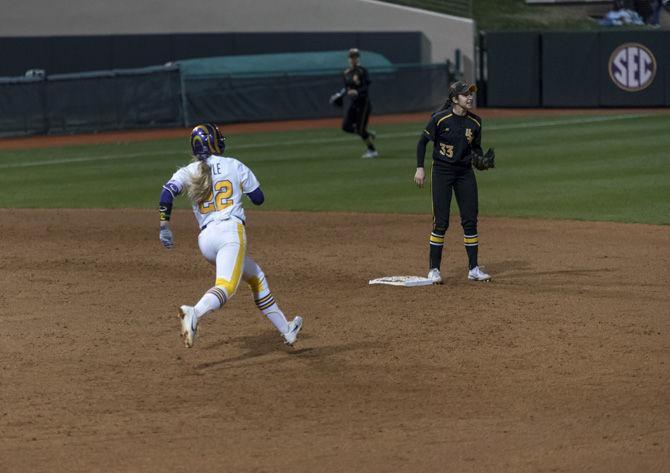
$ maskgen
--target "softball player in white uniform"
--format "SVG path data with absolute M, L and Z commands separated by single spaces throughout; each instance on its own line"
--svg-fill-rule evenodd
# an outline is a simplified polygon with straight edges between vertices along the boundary
M 201 231 L 198 239 L 199 247 L 204 257 L 216 266 L 216 283 L 194 306 L 181 305 L 178 314 L 181 320 L 181 335 L 187 348 L 193 347 L 200 318 L 212 311 L 219 309 L 234 295 L 241 279 L 250 286 L 257 307 L 268 317 L 282 335 L 286 344 L 293 345 L 302 326 L 302 318 L 297 316 L 289 323 L 272 296 L 262 269 L 246 252 L 245 214 L 242 205 L 242 198 L 245 193 L 255 205 L 262 205 L 264 198 L 258 180 L 249 168 L 236 159 L 222 156 L 225 146 L 224 137 L 213 123 L 195 126 L 191 134 L 191 145 L 195 161 L 179 169 L 163 187 L 159 206 L 161 225 L 159 236 L 161 243 L 168 249 L 174 245 L 169 223 L 173 199 L 185 190 L 193 202 L 193 210 Z

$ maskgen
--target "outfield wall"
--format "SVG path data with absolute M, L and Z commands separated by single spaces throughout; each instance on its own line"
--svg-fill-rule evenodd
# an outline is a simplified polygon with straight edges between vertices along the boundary
M 57 75 L 50 75 L 44 78 L 0 78 L 0 137 L 40 134 L 59 134 L 131 129 L 188 126 L 203 122 L 227 123 L 343 116 L 343 109 L 330 104 L 328 98 L 343 86 L 341 73 L 338 69 L 309 70 L 252 74 L 207 73 L 204 67 L 197 66 L 195 71 L 185 72 L 181 64 L 146 68 Z M 370 92 L 374 114 L 400 113 L 433 110 L 443 103 L 451 75 L 446 64 L 430 65 L 382 66 L 368 68 L 373 82 Z M 421 93 L 405 93 L 419 89 Z
M 41 37 L 0 37 L 0 51 L 4 52 L 0 66 L 0 76 L 22 76 L 29 69 L 43 69 L 48 75 L 147 67 L 193 58 L 303 52 L 342 51 L 341 62 L 342 70 L 347 66 L 346 51 L 351 47 L 357 47 L 362 51 L 375 51 L 396 64 L 410 64 L 427 63 L 430 56 L 430 45 L 422 32 L 399 32 L 249 33 L 189 33 L 134 35 L 112 35 Z M 362 60 L 364 65 L 369 65 L 364 53 Z M 286 69 L 291 70 L 291 63 L 286 62 Z
M 474 54 L 475 26 L 473 20 L 369 0 L 340 0 L 334 1 L 312 0 L 225 0 L 193 0 L 186 2 L 179 0 L 154 1 L 150 0 L 124 0 L 108 1 L 70 0 L 66 3 L 43 0 L 25 0 L 20 2 L 0 1 L 3 13 L 0 17 L 0 33 L 4 37 L 48 37 L 73 36 L 146 35 L 184 33 L 234 33 L 369 32 L 422 32 L 431 46 L 424 61 L 435 63 L 454 59 L 456 48 L 462 52 L 463 69 L 467 77 L 474 77 Z M 292 44 L 293 51 L 305 51 L 310 42 L 302 40 Z M 283 52 L 271 49 L 273 45 L 269 41 L 268 50 L 254 52 Z M 202 49 L 202 56 L 210 56 L 205 44 Z
M 487 107 L 670 107 L 670 32 L 630 30 L 625 31 L 575 32 L 522 32 L 487 33 L 483 39 L 486 50 L 486 75 L 485 100 Z

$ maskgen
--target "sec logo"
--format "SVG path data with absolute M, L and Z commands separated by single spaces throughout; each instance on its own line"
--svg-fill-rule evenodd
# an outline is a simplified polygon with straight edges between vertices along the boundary
M 640 43 L 626 43 L 615 49 L 610 56 L 609 63 L 609 74 L 613 82 L 620 88 L 626 91 L 635 92 L 643 90 L 652 84 L 657 70 L 657 63 L 652 51 Z

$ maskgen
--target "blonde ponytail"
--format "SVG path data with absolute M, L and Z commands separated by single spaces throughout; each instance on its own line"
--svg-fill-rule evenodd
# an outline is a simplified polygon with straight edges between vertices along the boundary
M 209 200 L 212 193 L 212 179 L 210 167 L 205 160 L 199 160 L 198 171 L 195 175 L 193 175 L 187 189 L 188 196 L 196 203 L 200 205 Z

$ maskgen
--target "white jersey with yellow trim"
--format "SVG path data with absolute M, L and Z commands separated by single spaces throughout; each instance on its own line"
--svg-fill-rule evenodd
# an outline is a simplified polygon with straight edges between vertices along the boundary
M 260 186 L 256 177 L 248 167 L 234 158 L 212 155 L 206 161 L 211 170 L 212 182 L 212 193 L 209 200 L 200 205 L 193 203 L 193 210 L 200 229 L 212 222 L 219 220 L 227 220 L 234 217 L 245 223 L 245 216 L 242 204 L 243 194 L 251 193 Z M 173 184 L 179 194 L 188 187 L 193 177 L 198 174 L 199 162 L 194 162 L 177 170 L 169 181 L 168 185 Z

